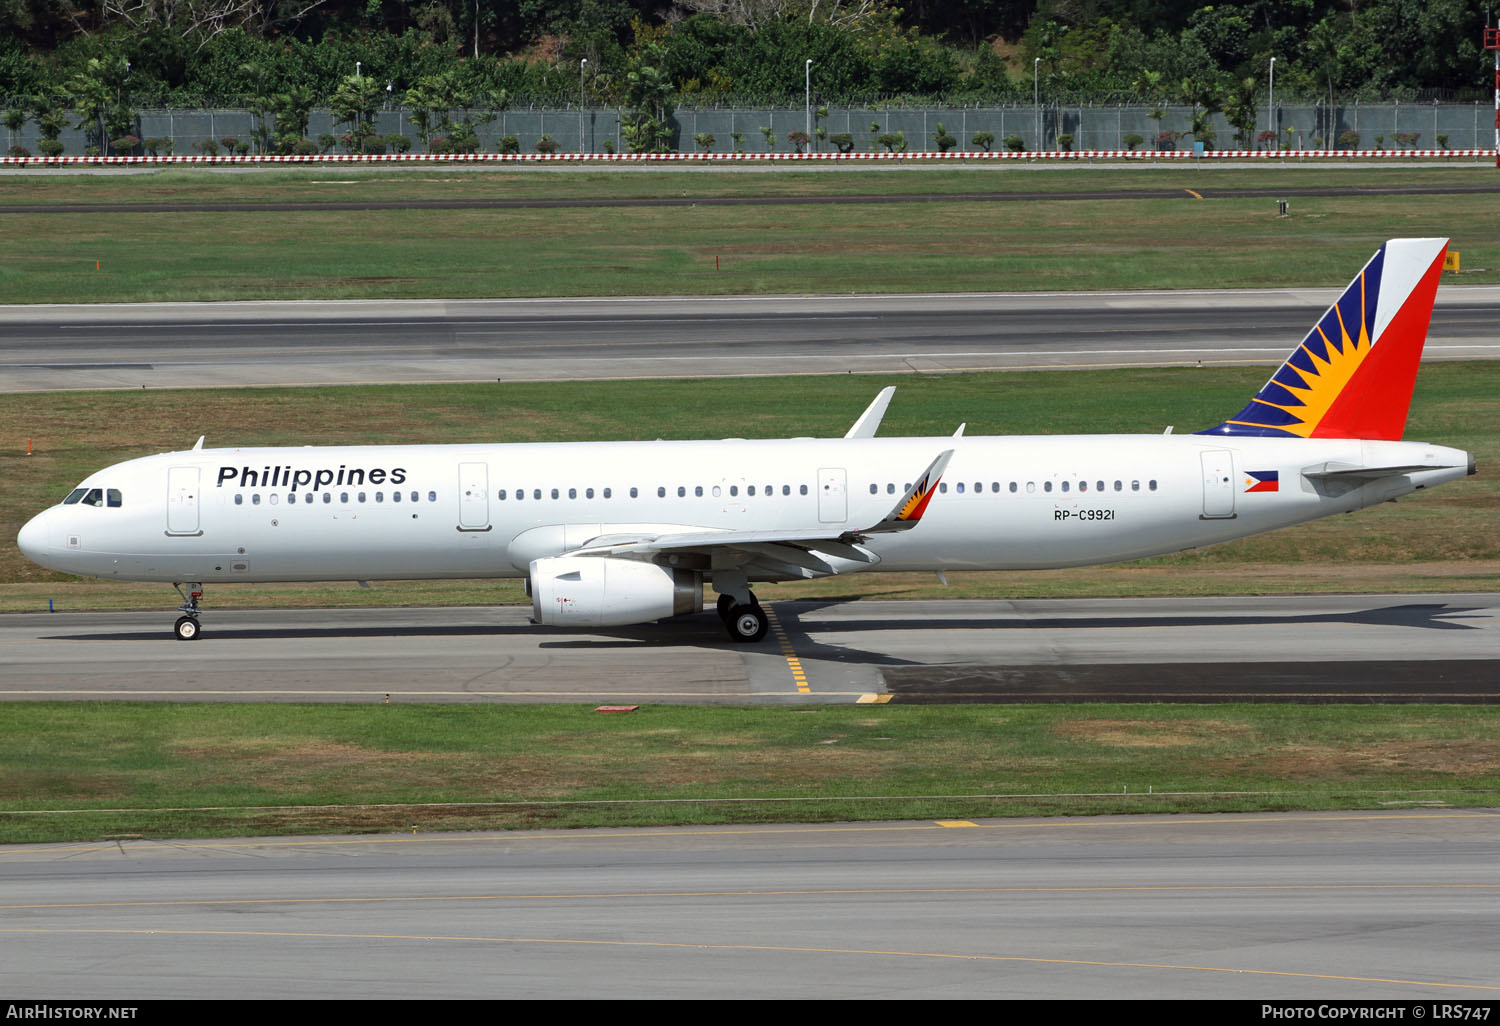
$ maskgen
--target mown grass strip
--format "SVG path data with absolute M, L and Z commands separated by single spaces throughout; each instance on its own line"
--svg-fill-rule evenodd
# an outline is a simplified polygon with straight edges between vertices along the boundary
M 1500 709 L 1478 706 L 1065 706 L 821 707 L 801 709 L 646 707 L 628 716 L 601 716 L 584 707 L 170 705 L 147 703 L 36 703 L 0 705 L 0 841 L 409 830 L 931 818 L 1162 811 L 1249 811 L 1388 807 L 1435 800 L 1455 806 L 1493 805 L 1500 788 Z
M 1262 187 L 1308 188 L 1311 182 L 1410 184 L 1456 180 L 1462 169 L 1366 169 L 1355 173 L 1270 169 L 1213 175 L 1075 168 L 1007 176 L 998 172 L 637 174 L 621 173 L 450 175 L 431 182 L 411 174 L 341 177 L 226 175 L 187 171 L 98 183 L 93 179 L 0 180 L 7 238 L 23 240 L 0 265 L 0 303 L 118 302 L 314 298 L 435 298 L 674 294 L 843 293 L 1253 287 L 1342 284 L 1382 241 L 1392 236 L 1454 236 L 1470 282 L 1500 282 L 1500 207 L 1465 195 L 1308 197 L 1295 201 L 1293 217 L 1277 218 L 1275 200 L 1265 198 L 1173 199 L 1115 198 L 997 204 L 958 199 L 858 206 L 475 210 L 323 210 L 156 213 L 35 213 L 14 209 L 37 204 L 103 200 L 202 203 L 288 200 L 609 196 L 823 195 L 998 191 L 1091 191 L 1169 183 L 1173 190 L 1250 180 Z

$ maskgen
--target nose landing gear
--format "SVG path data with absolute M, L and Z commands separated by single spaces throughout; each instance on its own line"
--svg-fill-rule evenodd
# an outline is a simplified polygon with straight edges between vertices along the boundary
M 201 630 L 198 620 L 199 611 L 199 601 L 204 593 L 202 583 L 188 583 L 186 592 L 182 583 L 174 583 L 173 587 L 185 601 L 177 608 L 185 614 L 175 622 L 173 630 L 176 637 L 183 641 L 192 641 L 199 637 Z

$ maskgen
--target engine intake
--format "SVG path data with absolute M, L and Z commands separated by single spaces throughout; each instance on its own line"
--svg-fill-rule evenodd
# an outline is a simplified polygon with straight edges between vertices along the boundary
M 535 621 L 552 626 L 616 626 L 640 623 L 702 611 L 702 576 L 699 572 L 604 556 L 560 556 L 534 560 L 530 563 L 531 591 Z

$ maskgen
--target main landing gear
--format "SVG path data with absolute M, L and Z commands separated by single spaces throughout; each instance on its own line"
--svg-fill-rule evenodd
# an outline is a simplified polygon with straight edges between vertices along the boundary
M 769 619 L 752 592 L 749 603 L 738 602 L 735 596 L 729 594 L 719 595 L 716 609 L 732 641 L 743 643 L 761 642 L 769 630 Z
M 175 623 L 173 630 L 176 637 L 183 641 L 193 641 L 199 637 L 201 630 L 198 620 L 199 611 L 199 601 L 203 594 L 202 583 L 191 583 L 186 585 L 188 590 L 184 592 L 184 585 L 175 582 L 174 587 L 185 600 L 178 608 L 184 614 Z

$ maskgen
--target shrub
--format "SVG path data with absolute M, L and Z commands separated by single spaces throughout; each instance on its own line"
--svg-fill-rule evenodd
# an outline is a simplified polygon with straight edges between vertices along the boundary
M 1156 149 L 1159 151 L 1175 151 L 1179 133 L 1173 130 L 1164 130 L 1158 134 L 1156 141 Z
M 330 133 L 320 133 L 317 138 L 317 144 L 320 153 L 326 154 L 332 152 L 337 145 L 338 141 L 336 137 Z
M 936 131 L 933 138 L 939 152 L 944 153 L 948 152 L 956 146 L 958 141 L 956 138 L 947 133 L 945 126 L 941 121 L 936 124 Z
M 369 134 L 359 139 L 358 151 L 365 154 L 383 154 L 385 151 L 384 139 L 380 136 L 373 134 Z
M 852 134 L 848 133 L 838 133 L 828 137 L 831 144 L 841 153 L 848 153 L 852 151 L 854 144 L 854 140 Z
M 793 145 L 796 153 L 804 153 L 811 140 L 809 134 L 801 130 L 795 130 L 787 134 L 787 141 Z
M 886 147 L 887 152 L 904 152 L 906 147 L 903 132 L 891 133 L 887 132 L 878 137 L 877 142 L 881 145 Z
M 215 156 L 219 154 L 220 148 L 218 143 L 212 139 L 203 139 L 193 144 L 193 148 L 197 150 L 204 156 Z
M 319 144 L 312 139 L 304 137 L 296 141 L 292 147 L 293 152 L 297 155 L 309 156 L 318 154 L 320 150 Z
M 17 144 L 10 147 L 9 154 L 12 157 L 30 157 L 32 153 L 23 146 Z
M 734 153 L 743 153 L 743 132 L 735 131 L 730 134 L 734 144 Z
M 603 151 L 607 154 L 615 154 L 615 144 L 613 140 L 605 140 L 602 145 Z
M 1064 152 L 1071 152 L 1074 142 L 1074 136 L 1069 133 L 1060 133 L 1057 137 L 1057 143 L 1060 149 Z
M 538 153 L 550 155 L 557 152 L 560 148 L 560 144 L 548 135 L 543 135 L 536 141 L 535 148 Z
M 388 151 L 394 153 L 405 153 L 410 150 L 412 143 L 410 138 L 398 133 L 390 133 L 385 138 L 385 144 Z
M 219 140 L 226 154 L 234 153 L 240 141 L 234 136 L 223 137 Z
M 508 135 L 500 139 L 498 149 L 501 154 L 519 154 L 519 143 L 517 137 L 513 135 Z
M 1384 135 L 1376 135 L 1376 150 L 1382 150 L 1385 139 Z
M 1136 151 L 1144 142 L 1144 138 L 1138 134 L 1134 133 L 1129 133 L 1124 136 L 1122 141 L 1129 151 Z
M 1448 149 L 1449 136 L 1444 133 L 1438 133 L 1435 137 L 1438 144 L 1441 149 Z
M 1021 152 L 1025 151 L 1025 144 L 1023 138 L 1016 134 L 1010 134 L 1005 137 L 1003 142 L 1009 152 Z
M 985 152 L 991 152 L 994 144 L 995 138 L 994 134 L 989 132 L 980 132 L 973 135 L 971 142 L 977 148 Z
M 124 155 L 134 155 L 138 153 L 142 141 L 136 136 L 128 134 L 109 141 L 111 152 Z
M 91 158 L 102 156 L 102 152 L 99 146 L 90 145 L 85 148 L 84 155 Z
M 1272 149 L 1276 140 L 1276 133 L 1270 130 L 1266 130 L 1259 133 L 1256 137 L 1257 147 L 1261 149 Z
M 150 156 L 170 156 L 173 148 L 173 140 L 165 137 L 149 137 L 143 142 Z
M 65 147 L 61 140 L 53 138 L 53 139 L 44 138 L 38 141 L 38 148 L 43 155 L 49 158 L 56 158 L 64 153 Z
M 700 151 L 706 154 L 712 152 L 716 142 L 716 138 L 710 133 L 698 133 L 694 138 L 695 143 L 699 148 Z
M 1359 149 L 1360 139 L 1359 133 L 1352 130 L 1347 130 L 1339 134 L 1337 142 L 1339 148 L 1345 150 L 1355 150 Z

